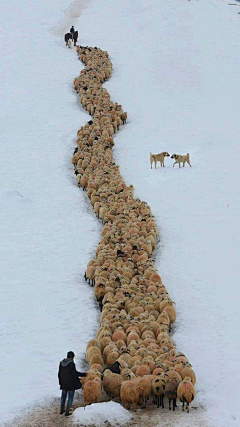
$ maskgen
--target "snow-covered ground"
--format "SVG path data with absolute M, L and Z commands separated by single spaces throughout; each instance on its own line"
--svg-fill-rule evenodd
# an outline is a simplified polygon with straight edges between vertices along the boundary
M 82 68 L 74 51 L 64 47 L 63 36 L 73 23 L 79 30 L 81 45 L 97 46 L 109 52 L 114 68 L 111 79 L 105 85 L 114 101 L 120 102 L 128 113 L 128 122 L 115 138 L 114 156 L 127 183 L 135 185 L 135 195 L 148 202 L 156 218 L 160 232 L 160 241 L 155 263 L 176 305 L 178 317 L 173 336 L 178 350 L 187 354 L 198 376 L 196 405 L 207 406 L 209 425 L 215 427 L 236 427 L 240 421 L 238 398 L 240 392 L 239 295 L 239 277 L 238 260 L 240 249 L 239 194 L 240 114 L 240 6 L 229 6 L 228 0 L 145 0 L 141 1 L 79 0 L 72 3 L 61 0 L 18 1 L 9 0 L 2 5 L 2 88 L 2 142 L 0 148 L 0 226 L 1 232 L 0 267 L 1 274 L 0 327 L 1 387 L 0 422 L 10 420 L 20 409 L 59 394 L 56 374 L 59 361 L 69 349 L 76 351 L 78 368 L 89 337 L 93 337 L 98 323 L 98 311 L 95 307 L 92 291 L 82 279 L 86 264 L 94 253 L 100 237 L 100 225 L 91 211 L 89 202 L 75 184 L 72 172 L 71 158 L 76 130 L 90 118 L 81 107 L 72 88 L 72 81 Z M 168 157 L 165 169 L 150 170 L 149 152 L 156 153 L 166 150 L 170 153 L 190 154 L 192 167 L 172 168 L 173 161 Z
M 123 425 L 127 422 L 131 420 L 132 416 L 130 412 L 124 408 L 121 404 L 111 401 L 109 402 L 105 402 L 94 404 L 84 407 L 77 408 L 74 412 L 74 422 L 79 422 L 83 425 L 88 425 L 93 424 L 97 426 L 102 425 L 107 421 L 114 425 Z

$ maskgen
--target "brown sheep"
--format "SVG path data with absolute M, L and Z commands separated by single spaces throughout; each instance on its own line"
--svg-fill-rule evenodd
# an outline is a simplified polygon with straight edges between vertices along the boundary
M 118 374 L 114 373 L 113 373 L 108 369 L 107 368 L 104 372 L 103 381 L 103 388 L 107 395 L 112 399 L 119 399 L 120 397 L 120 391 L 121 385 L 124 380 L 122 376 Z
M 186 402 L 187 411 L 189 414 L 189 408 L 190 404 L 194 399 L 195 395 L 195 391 L 194 386 L 191 381 L 191 378 L 189 377 L 185 377 L 185 378 L 179 385 L 177 391 L 177 396 L 179 400 L 183 403 L 182 408 L 183 412 L 184 410 L 184 405 Z
M 100 378 L 94 378 L 96 379 L 89 380 L 84 383 L 83 388 L 83 393 L 84 407 L 89 404 L 95 403 L 99 401 L 101 397 L 101 380 L 98 379 Z
M 136 378 L 135 381 L 136 382 L 139 395 L 139 403 L 142 407 L 146 407 L 146 402 L 149 397 L 151 393 L 152 388 L 151 385 L 151 381 L 146 378 Z
M 101 350 L 97 347 L 91 346 L 93 347 L 89 347 L 87 350 L 86 357 L 87 362 L 90 363 L 91 357 L 95 354 L 101 355 Z
M 130 380 L 126 381 L 123 381 L 121 385 L 120 394 L 121 400 L 126 407 L 126 409 L 129 409 L 132 404 L 133 406 L 133 410 L 136 411 L 138 402 L 139 400 L 139 394 L 137 386 L 137 384 Z
M 160 377 L 164 387 L 164 379 L 173 380 L 185 369 L 184 376 L 190 376 L 194 380 L 192 371 L 185 365 L 188 361 L 183 354 L 176 355 L 174 344 L 168 334 L 170 327 L 176 318 L 175 309 L 151 258 L 152 252 L 156 246 L 158 232 L 155 220 L 147 203 L 134 198 L 134 186 L 127 186 L 120 175 L 119 166 L 115 165 L 112 149 L 114 145 L 113 135 L 126 120 L 127 116 L 120 105 L 111 101 L 109 93 L 102 86 L 102 82 L 109 77 L 113 69 L 108 53 L 96 48 L 81 47 L 77 47 L 79 58 L 85 63 L 85 68 L 74 81 L 74 88 L 78 92 L 83 107 L 94 117 L 77 132 L 77 148 L 74 152 L 73 160 L 77 183 L 85 189 L 95 211 L 103 223 L 102 239 L 96 251 L 96 259 L 88 265 L 85 277 L 95 286 L 94 291 L 102 312 L 97 344 L 87 346 L 87 359 L 90 363 L 91 373 L 88 380 L 93 381 L 103 368 L 102 356 L 109 365 L 118 360 L 122 360 L 124 367 L 128 365 L 139 375 L 154 372 L 159 374 L 157 378 L 147 374 L 148 379 L 155 381 L 155 395 L 158 391 Z M 131 370 L 124 379 L 132 378 L 133 374 Z M 161 374 L 162 371 L 168 371 L 168 377 Z M 147 376 L 139 377 L 139 382 Z
M 158 409 L 161 405 L 163 409 L 164 407 L 164 399 L 166 382 L 165 377 L 163 374 L 160 374 L 159 376 L 152 380 L 152 386 L 153 394 L 156 398 L 157 404 Z
M 179 381 L 177 379 L 173 378 L 174 379 L 169 379 L 166 384 L 165 391 L 165 395 L 169 400 L 169 410 L 171 410 L 171 402 L 173 399 L 173 411 L 175 411 L 177 396 L 177 390 L 179 385 Z
M 190 366 L 187 366 L 182 369 L 181 374 L 182 379 L 184 379 L 186 377 L 190 377 L 193 384 L 197 383 L 196 382 L 196 376 L 193 370 Z

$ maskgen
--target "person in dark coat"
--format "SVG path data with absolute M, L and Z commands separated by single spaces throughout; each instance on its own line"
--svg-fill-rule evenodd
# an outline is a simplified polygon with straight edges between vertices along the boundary
M 72 36 L 72 40 L 73 42 L 73 38 L 75 31 L 74 26 L 73 25 L 70 29 L 70 32 Z
M 61 399 L 61 403 L 60 414 L 63 414 L 65 412 L 65 416 L 70 416 L 70 410 L 73 401 L 75 390 L 80 389 L 82 385 L 79 377 L 86 377 L 86 373 L 82 373 L 77 371 L 74 361 L 75 354 L 71 351 L 67 352 L 67 357 L 60 362 L 59 367 L 58 376 L 60 388 L 62 390 Z M 67 406 L 65 411 L 65 401 L 68 396 Z

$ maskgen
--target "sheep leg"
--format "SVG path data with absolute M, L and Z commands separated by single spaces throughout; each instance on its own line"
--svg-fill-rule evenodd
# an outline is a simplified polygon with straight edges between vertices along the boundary
M 182 411 L 184 411 L 184 401 L 183 399 Z
M 87 280 L 87 278 L 86 273 L 85 271 L 84 278 L 86 282 Z
M 162 396 L 162 407 L 164 410 L 164 396 Z
M 173 398 L 173 411 L 175 411 L 176 403 L 176 398 Z
M 187 413 L 189 413 L 189 403 L 188 401 L 186 407 L 187 405 Z
M 171 399 L 169 399 L 169 410 L 171 410 Z
M 158 395 L 157 400 L 157 408 L 161 407 L 160 406 L 160 397 Z

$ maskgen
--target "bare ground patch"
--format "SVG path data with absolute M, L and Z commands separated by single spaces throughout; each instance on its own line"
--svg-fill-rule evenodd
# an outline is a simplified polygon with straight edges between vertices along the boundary
M 194 406 L 190 409 L 190 413 L 182 412 L 180 404 L 179 402 L 175 412 L 169 411 L 167 402 L 166 401 L 165 409 L 160 409 L 156 408 L 156 405 L 149 403 L 146 409 L 138 409 L 135 413 L 131 411 L 133 418 L 129 423 L 124 424 L 125 427 L 139 426 L 154 427 L 210 427 L 206 420 L 206 410 L 200 406 Z M 46 405 L 42 405 L 33 409 L 23 416 L 16 417 L 11 423 L 5 423 L 3 427 L 82 427 L 82 424 L 76 423 L 75 424 L 73 416 L 67 417 L 59 414 L 60 400 L 56 398 Z M 82 393 L 76 393 L 73 407 L 74 411 L 78 407 L 83 405 Z M 120 427 L 121 423 L 111 424 L 107 421 L 107 412 L 106 414 L 106 420 L 105 427 Z M 104 394 L 101 401 L 107 401 L 108 399 Z M 95 427 L 95 425 L 91 423 L 90 427 Z

